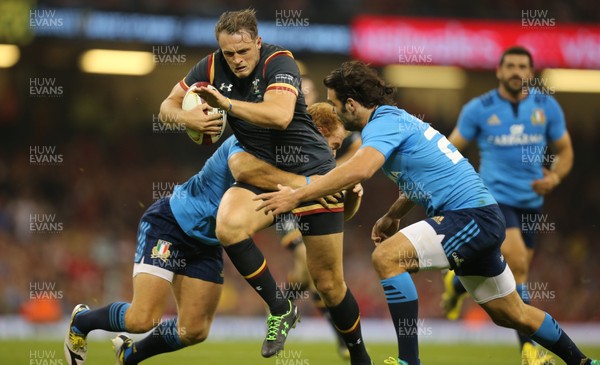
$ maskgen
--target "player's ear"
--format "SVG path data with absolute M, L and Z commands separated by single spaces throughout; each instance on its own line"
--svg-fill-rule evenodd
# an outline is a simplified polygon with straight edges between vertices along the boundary
M 260 49 L 262 44 L 262 40 L 261 36 L 257 36 L 256 41 L 257 48 Z
M 356 102 L 354 99 L 350 98 L 349 97 L 346 101 L 346 109 L 351 112 L 354 112 L 356 109 Z

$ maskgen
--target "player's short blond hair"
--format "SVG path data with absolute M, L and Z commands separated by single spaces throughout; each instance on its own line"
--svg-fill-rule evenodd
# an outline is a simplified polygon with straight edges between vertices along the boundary
M 336 129 L 343 126 L 341 121 L 335 112 L 333 106 L 325 102 L 318 102 L 308 107 L 307 111 L 311 116 L 316 125 L 321 131 L 321 132 L 326 138 L 330 136 Z
M 222 13 L 218 21 L 215 26 L 215 34 L 217 41 L 221 32 L 225 32 L 228 34 L 234 34 L 242 32 L 247 32 L 250 36 L 252 40 L 256 39 L 258 32 L 256 13 L 255 9 L 249 8 L 238 11 L 230 11 Z

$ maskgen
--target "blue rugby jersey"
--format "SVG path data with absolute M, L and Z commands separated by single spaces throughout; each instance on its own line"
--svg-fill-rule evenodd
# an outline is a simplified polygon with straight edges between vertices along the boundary
M 498 202 L 520 208 L 538 209 L 543 205 L 543 197 L 532 190 L 531 183 L 535 180 L 543 177 L 542 166 L 544 162 L 550 163 L 552 156 L 546 155 L 547 143 L 560 139 L 566 132 L 564 115 L 557 101 L 551 96 L 540 92 L 536 89 L 530 89 L 529 95 L 518 103 L 513 103 L 501 97 L 496 88 L 472 100 L 463 107 L 457 125 L 459 133 L 467 140 L 476 139 L 480 152 L 480 174 L 487 187 Z
M 216 225 L 216 216 L 219 204 L 224 194 L 235 181 L 228 167 L 228 159 L 234 154 L 243 150 L 235 137 L 231 136 L 224 142 L 206 162 L 202 169 L 185 183 L 176 186 L 170 199 L 170 206 L 174 216 L 179 225 L 187 235 L 210 245 L 216 245 L 220 244 L 216 237 L 215 231 Z
M 471 165 L 443 135 L 429 125 L 403 110 L 393 106 L 380 106 L 374 111 L 362 132 L 362 148 L 371 147 L 382 153 L 386 160 L 382 168 L 384 172 L 411 200 L 425 208 L 429 217 L 437 215 L 442 211 L 481 207 L 496 203 Z

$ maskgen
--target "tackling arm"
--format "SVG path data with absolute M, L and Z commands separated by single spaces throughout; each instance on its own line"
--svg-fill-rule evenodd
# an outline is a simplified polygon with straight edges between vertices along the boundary
M 257 208 L 257 210 L 263 209 L 267 212 L 271 211 L 275 214 L 284 213 L 291 210 L 303 202 L 315 200 L 326 195 L 330 195 L 342 190 L 353 187 L 360 182 L 369 178 L 385 163 L 385 156 L 373 147 L 366 147 L 359 150 L 349 161 L 334 169 L 315 182 L 295 190 L 280 185 L 280 192 L 266 193 L 258 196 L 253 200 L 264 200 Z
M 304 202 L 314 200 L 324 196 L 332 194 L 351 187 L 369 178 L 382 166 L 385 161 L 384 156 L 378 151 L 371 147 L 367 147 L 358 151 L 350 160 L 338 167 L 332 170 L 312 184 L 306 186 L 297 190 L 299 202 Z
M 306 185 L 307 180 L 304 176 L 298 175 L 278 169 L 272 165 L 259 159 L 247 152 L 238 152 L 229 158 L 228 164 L 233 176 L 236 181 L 244 182 L 266 190 L 277 190 L 277 183 L 283 183 L 292 187 L 297 188 Z
M 397 219 L 398 220 L 404 217 L 416 204 L 412 201 L 401 191 L 399 197 L 392 205 L 388 210 L 386 215 L 393 219 Z
M 399 197 L 389 209 L 387 213 L 376 222 L 373 228 L 371 237 L 376 245 L 384 241 L 395 234 L 398 230 L 400 225 L 400 219 L 410 211 L 415 204 L 401 191 Z

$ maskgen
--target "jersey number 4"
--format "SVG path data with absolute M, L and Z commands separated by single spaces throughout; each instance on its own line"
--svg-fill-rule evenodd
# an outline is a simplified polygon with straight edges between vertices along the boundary
M 455 164 L 460 161 L 463 157 L 461 153 L 457 150 L 451 151 L 449 147 L 451 145 L 449 141 L 446 137 L 442 135 L 442 137 L 438 140 L 437 145 L 440 150 L 451 160 L 453 164 Z M 440 133 L 432 127 L 428 127 L 425 131 L 424 134 L 427 140 L 431 141 L 435 135 Z

